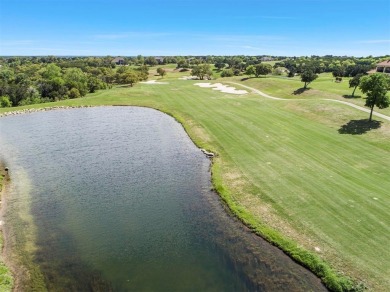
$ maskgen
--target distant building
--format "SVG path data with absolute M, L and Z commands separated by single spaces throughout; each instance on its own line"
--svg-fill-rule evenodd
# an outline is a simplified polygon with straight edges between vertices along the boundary
M 115 58 L 111 61 L 111 63 L 115 63 L 117 65 L 123 65 L 125 64 L 125 60 L 123 58 L 117 57 Z
M 386 60 L 386 61 L 381 62 L 377 64 L 376 69 L 371 70 L 367 73 L 371 74 L 376 73 L 381 73 L 390 74 L 390 60 Z
M 158 64 L 163 64 L 164 60 L 164 58 L 162 57 L 155 57 L 155 61 L 156 60 Z
M 262 57 L 261 60 L 262 61 L 264 62 L 269 61 L 273 61 L 273 58 L 271 57 Z
M 387 60 L 382 62 L 378 64 L 377 65 L 376 72 L 380 72 L 390 74 L 390 60 Z

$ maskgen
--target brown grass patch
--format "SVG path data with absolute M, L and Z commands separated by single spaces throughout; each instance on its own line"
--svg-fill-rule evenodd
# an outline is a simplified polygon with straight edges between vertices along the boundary
M 250 189 L 251 184 L 243 174 L 236 170 L 226 166 L 222 168 L 229 169 L 223 173 L 223 177 L 224 185 L 226 185 L 235 201 L 250 213 L 260 222 L 278 231 L 288 238 L 292 239 L 309 250 L 314 250 L 315 245 L 316 246 L 323 250 L 322 245 L 317 241 L 303 233 L 301 229 L 294 228 L 288 221 L 280 217 L 270 203 L 265 202 L 261 197 L 261 194 L 255 194 Z
M 201 141 L 202 143 L 201 147 L 207 147 L 203 144 L 207 144 L 211 142 L 212 140 L 210 136 L 205 130 L 204 128 L 200 126 L 192 120 L 188 119 L 187 118 L 186 123 L 187 129 L 185 129 L 189 132 L 190 136 L 189 134 L 190 137 L 194 137 L 196 141 Z

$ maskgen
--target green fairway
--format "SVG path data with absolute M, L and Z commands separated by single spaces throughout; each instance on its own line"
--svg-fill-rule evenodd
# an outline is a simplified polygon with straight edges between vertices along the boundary
M 285 98 L 303 98 L 311 100 L 290 100 L 286 101 L 272 100 L 253 94 L 241 96 L 225 94 L 206 88 L 200 88 L 193 85 L 194 81 L 177 80 L 178 72 L 170 77 L 168 72 L 163 85 L 137 84 L 134 88 L 122 86 L 88 95 L 83 98 L 29 107 L 68 105 L 136 105 L 156 108 L 175 116 L 183 125 L 197 145 L 217 153 L 213 169 L 215 185 L 229 205 L 246 221 L 260 230 L 264 224 L 280 232 L 286 238 L 293 239 L 298 245 L 324 259 L 339 271 L 365 283 L 371 290 L 384 291 L 390 286 L 389 269 L 390 255 L 388 248 L 390 241 L 390 195 L 390 122 L 383 120 L 380 127 L 361 135 L 352 135 L 346 125 L 352 120 L 368 119 L 368 114 L 344 105 L 315 99 L 341 95 L 348 88 L 346 79 L 342 84 L 334 84 L 334 89 L 323 91 L 329 81 L 319 79 L 310 85 L 313 89 L 298 96 L 290 93 L 303 85 L 300 81 L 273 77 L 250 79 L 242 83 L 254 87 L 272 95 Z M 326 92 L 318 96 L 314 92 Z M 343 88 L 339 93 L 338 85 Z
M 315 80 L 308 85 L 310 89 L 299 93 L 299 89 L 303 87 L 303 82 L 300 81 L 300 77 L 298 76 L 291 78 L 283 76 L 271 76 L 256 78 L 251 78 L 247 79 L 247 76 L 243 76 L 230 78 L 226 78 L 226 81 L 242 82 L 244 84 L 255 88 L 262 91 L 267 94 L 277 97 L 291 99 L 334 99 L 349 102 L 363 107 L 365 102 L 365 97 L 357 87 L 354 98 L 350 98 L 354 88 L 349 88 L 349 78 L 343 78 L 342 82 L 336 84 L 334 77 L 329 73 L 323 73 Z M 390 108 L 382 109 L 378 109 L 377 106 L 374 110 L 383 114 L 390 115 Z M 244 77 L 246 80 L 241 81 Z

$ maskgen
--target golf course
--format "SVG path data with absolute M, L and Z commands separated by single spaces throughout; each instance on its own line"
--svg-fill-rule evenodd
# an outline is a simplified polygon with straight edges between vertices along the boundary
M 367 124 L 369 114 L 348 105 L 326 99 L 348 102 L 360 106 L 364 106 L 363 94 L 357 91 L 358 98 L 345 98 L 351 94 L 347 79 L 335 84 L 330 74 L 324 73 L 304 91 L 295 91 L 303 86 L 298 78 L 287 79 L 277 76 L 257 78 L 230 77 L 207 81 L 178 79 L 186 75 L 167 67 L 167 75 L 162 79 L 154 75 L 155 68 L 151 68 L 151 79 L 159 78 L 162 83 L 139 83 L 133 86 L 119 85 L 107 90 L 96 91 L 81 98 L 14 108 L 1 108 L 0 113 L 25 109 L 62 106 L 109 106 L 122 105 L 148 107 L 167 113 L 181 123 L 189 136 L 197 146 L 215 154 L 212 160 L 212 179 L 214 188 L 233 213 L 255 232 L 283 250 L 296 261 L 311 270 L 320 277 L 329 289 L 339 291 L 350 287 L 347 278 L 359 287 L 365 287 L 372 291 L 386 291 L 390 285 L 389 269 L 390 215 L 387 208 L 390 204 L 390 121 L 373 115 L 373 123 Z M 248 94 L 232 94 L 193 85 L 200 82 L 219 83 L 235 87 L 239 90 L 247 90 Z M 251 89 L 259 90 L 264 94 L 283 99 L 272 99 L 261 95 Z M 390 108 L 376 111 L 390 117 Z

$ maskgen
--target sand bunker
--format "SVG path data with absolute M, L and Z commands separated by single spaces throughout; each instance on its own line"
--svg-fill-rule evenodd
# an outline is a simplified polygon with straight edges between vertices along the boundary
M 218 83 L 210 84 L 212 83 L 195 83 L 194 85 L 205 88 L 212 88 L 213 90 L 217 90 L 222 92 L 225 93 L 243 95 L 249 93 L 245 90 L 238 90 L 234 87 L 229 86 Z
M 200 79 L 196 76 L 184 76 L 177 79 L 181 80 L 196 80 Z
M 141 82 L 139 83 L 148 84 L 170 84 L 167 82 L 159 82 L 156 80 L 148 80 L 150 81 Z

